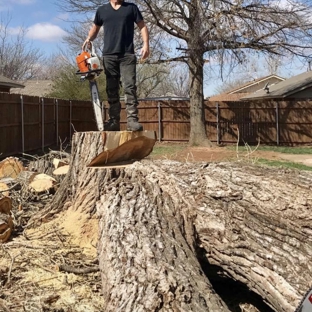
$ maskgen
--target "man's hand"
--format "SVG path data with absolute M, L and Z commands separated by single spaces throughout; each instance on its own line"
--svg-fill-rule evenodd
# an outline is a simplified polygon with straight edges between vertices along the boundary
M 149 48 L 147 45 L 144 45 L 141 50 L 141 60 L 146 60 L 149 56 L 150 53 Z
M 92 45 L 90 38 L 87 38 L 84 42 L 82 46 L 82 49 L 83 51 L 87 49 L 85 48 L 91 49 L 91 43 Z

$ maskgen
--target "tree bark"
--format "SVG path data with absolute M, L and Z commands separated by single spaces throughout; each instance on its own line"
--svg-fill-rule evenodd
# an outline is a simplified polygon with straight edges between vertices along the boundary
M 51 205 L 45 208 L 42 217 L 47 218 L 62 210 L 65 203 L 69 201 L 71 206 L 81 210 L 91 218 L 99 218 L 99 231 L 98 252 L 102 278 L 105 311 L 229 311 L 226 306 L 215 292 L 204 272 L 203 253 L 209 263 L 220 267 L 230 276 L 261 296 L 276 311 L 293 311 L 308 288 L 312 277 L 311 263 L 312 251 L 311 237 L 312 229 L 310 213 L 311 207 L 310 191 L 311 173 L 262 167 L 238 162 L 214 164 L 143 160 L 123 169 L 93 169 L 86 166 L 95 155 L 102 151 L 102 139 L 99 132 L 86 133 L 76 133 L 73 138 L 73 149 L 69 172 L 59 188 Z
M 211 142 L 209 141 L 207 136 L 205 127 L 204 106 L 203 81 L 203 68 L 204 64 L 202 55 L 197 55 L 197 51 L 193 52 L 192 50 L 197 48 L 190 45 L 189 48 L 191 50 L 190 54 L 189 63 L 190 87 L 190 138 L 189 143 L 193 146 L 197 145 L 200 146 L 212 146 Z
M 118 179 L 109 183 L 98 204 L 98 212 L 100 216 L 99 261 L 102 273 L 103 294 L 106 305 L 105 311 L 143 311 L 228 311 L 225 305 L 214 292 L 210 283 L 202 270 L 196 255 L 196 237 L 193 226 L 194 214 L 188 207 L 183 208 L 184 202 L 183 195 L 175 192 L 174 196 L 166 191 L 167 187 L 175 189 L 175 185 L 171 183 L 164 187 L 158 180 L 163 179 L 167 172 L 161 172 L 158 167 L 149 162 L 144 162 L 121 172 Z
M 14 227 L 13 222 L 11 215 L 12 202 L 10 198 L 3 196 L 0 192 L 0 243 L 3 243 L 9 240 L 10 237 Z
M 204 63 L 203 56 L 205 51 L 204 47 L 205 43 L 201 37 L 201 35 L 203 24 L 203 17 L 201 13 L 201 9 L 202 5 L 201 1 L 191 1 L 192 5 L 188 7 L 190 16 L 188 33 L 189 33 L 187 44 L 190 85 L 190 139 L 189 141 L 190 145 L 207 146 L 212 146 L 212 143 L 208 139 L 206 132 L 205 117 L 204 103 L 203 80 Z

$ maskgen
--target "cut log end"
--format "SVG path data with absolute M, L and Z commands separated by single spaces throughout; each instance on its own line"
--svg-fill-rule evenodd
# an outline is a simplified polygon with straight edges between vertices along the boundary
M 8 197 L 9 195 L 9 188 L 7 184 L 3 182 L 0 182 L 0 193 L 2 193 L 2 195 Z
M 58 168 L 53 171 L 53 175 L 58 176 L 67 174 L 67 173 L 69 170 L 69 165 L 66 165 L 62 166 Z
M 6 158 L 0 162 L 0 178 L 4 178 L 8 177 L 15 178 L 18 176 L 21 171 L 25 170 L 25 169 L 21 161 L 14 157 L 9 157 L 7 158 Z

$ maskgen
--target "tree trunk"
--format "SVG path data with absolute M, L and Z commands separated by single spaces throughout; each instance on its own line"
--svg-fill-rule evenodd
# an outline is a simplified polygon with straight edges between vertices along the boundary
M 210 146 L 212 145 L 207 136 L 205 126 L 204 106 L 203 83 L 203 68 L 204 64 L 202 55 L 198 55 L 198 51 L 193 50 L 197 48 L 191 45 L 190 48 L 189 66 L 190 84 L 190 139 L 189 141 L 190 145 L 206 146 Z
M 219 266 L 232 278 L 245 284 L 253 291 L 257 293 L 276 311 L 293 311 L 310 284 L 311 278 L 312 248 L 311 239 L 312 227 L 309 214 L 311 209 L 310 190 L 311 173 L 259 167 L 236 162 L 216 164 L 143 160 L 123 169 L 94 169 L 86 166 L 94 156 L 102 152 L 102 138 L 99 132 L 75 133 L 73 140 L 73 149 L 69 172 L 59 188 L 51 205 L 45 209 L 41 219 L 47 219 L 63 209 L 64 205 L 83 212 L 87 217 L 86 222 L 99 217 L 99 230 L 98 253 L 102 276 L 105 311 L 228 311 L 226 306 L 214 291 L 203 270 L 202 254 L 210 264 Z
M 204 62 L 203 57 L 205 50 L 204 46 L 207 44 L 203 40 L 202 35 L 204 20 L 205 20 L 202 14 L 202 1 L 192 0 L 188 8 L 190 10 L 189 15 L 190 17 L 188 23 L 188 37 L 187 44 L 190 87 L 190 139 L 189 141 L 190 145 L 207 146 L 212 146 L 211 142 L 208 139 L 206 132 L 205 118 L 204 101 L 203 84 L 204 76 L 203 78 Z

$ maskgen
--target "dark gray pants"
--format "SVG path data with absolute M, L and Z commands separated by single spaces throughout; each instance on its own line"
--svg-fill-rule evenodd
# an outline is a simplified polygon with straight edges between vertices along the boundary
M 136 91 L 137 91 L 136 82 L 136 56 L 133 54 L 129 54 L 125 55 L 104 55 L 104 69 L 106 76 L 106 90 L 108 98 L 109 108 L 109 115 L 111 119 L 120 120 L 120 113 L 121 107 L 119 95 L 120 87 L 120 80 L 121 80 L 125 95 L 125 100 L 126 106 L 127 118 L 132 117 L 137 119 L 138 111 L 137 107 L 138 103 Z

